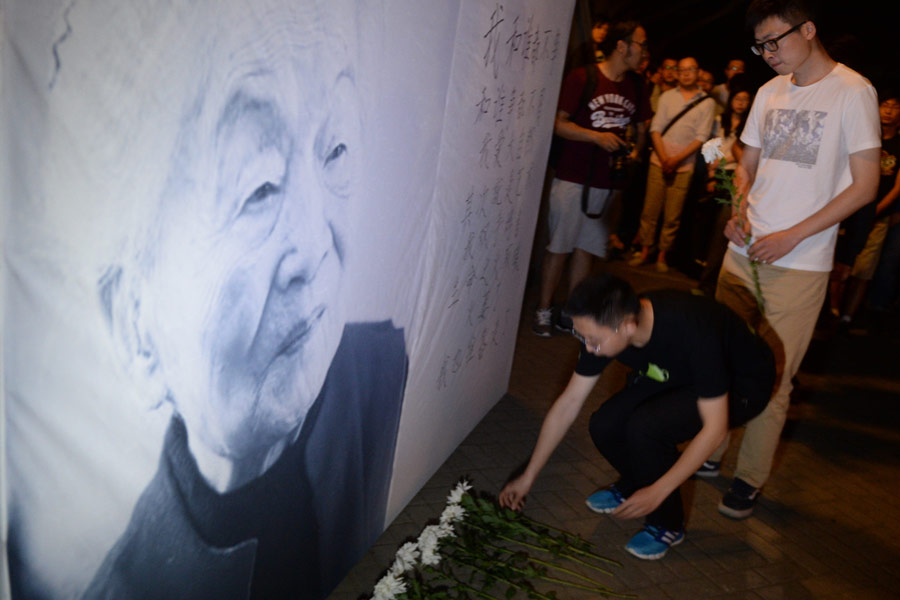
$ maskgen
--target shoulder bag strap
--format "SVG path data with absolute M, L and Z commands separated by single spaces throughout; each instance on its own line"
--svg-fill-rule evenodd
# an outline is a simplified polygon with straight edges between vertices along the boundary
M 683 116 L 693 108 L 703 101 L 712 97 L 704 93 L 701 97 L 695 99 L 685 106 L 665 127 L 660 134 L 662 136 Z

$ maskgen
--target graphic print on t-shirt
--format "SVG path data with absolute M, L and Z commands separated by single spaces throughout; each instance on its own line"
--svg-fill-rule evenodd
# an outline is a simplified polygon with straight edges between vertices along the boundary
M 897 157 L 889 152 L 883 147 L 880 161 L 881 173 L 881 177 L 894 177 L 896 173 L 897 162 Z
M 646 371 L 642 372 L 639 371 L 639 374 L 661 383 L 668 381 L 670 376 L 668 370 L 660 367 L 652 362 L 648 362 Z
M 762 157 L 808 165 L 815 165 L 822 140 L 827 112 L 821 111 L 786 109 L 770 109 L 765 116 Z
M 630 100 L 618 94 L 608 93 L 596 97 L 588 103 L 588 107 L 591 111 L 591 124 L 594 129 L 609 130 L 623 130 L 631 123 L 632 117 L 636 110 L 635 104 Z

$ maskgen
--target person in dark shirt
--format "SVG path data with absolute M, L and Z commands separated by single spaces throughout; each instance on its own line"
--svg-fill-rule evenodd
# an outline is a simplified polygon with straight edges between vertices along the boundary
M 898 234 L 900 230 L 894 228 L 900 221 L 898 197 L 900 197 L 900 150 L 900 94 L 892 89 L 880 94 L 879 114 L 881 123 L 882 141 L 880 165 L 881 173 L 876 200 L 860 209 L 844 221 L 838 240 L 835 253 L 835 263 L 829 292 L 832 312 L 835 317 L 839 317 L 838 326 L 840 330 L 849 327 L 866 294 L 869 281 L 878 280 L 873 287 L 873 306 L 886 305 L 889 301 L 879 301 L 879 294 L 886 288 L 891 296 L 891 278 L 896 279 L 898 260 Z M 868 235 L 865 239 L 859 239 L 860 233 Z M 885 271 L 890 275 L 884 278 Z
M 776 376 L 773 352 L 733 311 L 713 300 L 678 291 L 657 291 L 638 296 L 627 282 L 605 273 L 587 278 L 572 292 L 565 309 L 572 318 L 575 336 L 583 343 L 573 377 L 546 415 L 535 449 L 523 474 L 506 485 L 499 496 L 500 504 L 518 511 L 543 466 L 572 424 L 605 367 L 615 359 L 634 370 L 628 385 L 603 403 L 590 419 L 590 434 L 598 450 L 620 474 L 620 481 L 591 495 L 586 502 L 591 510 L 627 519 L 646 516 L 645 527 L 628 542 L 625 549 L 642 559 L 657 559 L 684 539 L 684 513 L 679 488 L 725 440 L 728 429 L 738 427 L 761 412 L 768 402 Z M 691 440 L 680 454 L 676 446 Z
M 568 331 L 570 324 L 564 319 L 553 322 L 552 300 L 568 263 L 568 287 L 569 291 L 590 273 L 594 257 L 605 257 L 608 243 L 608 207 L 627 179 L 626 165 L 640 156 L 647 125 L 652 115 L 641 77 L 632 72 L 638 69 L 647 51 L 647 32 L 635 21 L 611 24 L 604 42 L 606 61 L 574 70 L 563 80 L 553 132 L 562 140 L 554 179 L 550 189 L 548 218 L 549 240 L 541 267 L 540 293 L 532 331 L 540 337 L 551 337 L 553 325 Z M 636 143 L 632 148 L 628 141 L 629 130 L 634 130 Z

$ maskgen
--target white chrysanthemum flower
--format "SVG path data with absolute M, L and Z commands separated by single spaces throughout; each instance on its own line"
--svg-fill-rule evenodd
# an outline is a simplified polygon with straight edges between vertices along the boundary
M 455 537 L 455 531 L 453 526 L 451 522 L 443 523 L 438 525 L 438 538 Z
M 425 550 L 422 551 L 421 560 L 422 564 L 428 566 L 435 566 L 439 564 L 441 559 L 439 553 L 435 550 L 429 548 L 427 551 Z
M 389 572 L 377 583 L 374 589 L 374 593 L 373 600 L 394 600 L 398 594 L 404 594 L 407 590 L 407 585 L 402 579 Z
M 722 139 L 718 137 L 709 140 L 702 145 L 701 151 L 705 161 L 710 164 L 725 157 L 721 149 Z
M 440 525 L 429 525 L 424 529 L 430 530 L 431 534 L 435 537 L 436 541 L 439 541 L 442 537 L 446 537 L 447 533 L 445 528 Z
M 390 571 L 397 576 L 413 569 L 420 553 L 415 542 L 408 542 L 401 546 L 396 554 L 394 563 Z
M 458 504 L 448 504 L 445 508 L 440 518 L 440 524 L 450 523 L 454 523 L 462 520 L 466 511 Z
M 417 545 L 423 556 L 427 552 L 432 552 L 436 551 L 439 539 L 438 534 L 438 526 L 427 526 L 422 531 L 417 541 Z
M 421 553 L 420 559 L 423 565 L 434 566 L 440 562 L 440 557 L 438 553 L 439 540 L 442 535 L 439 526 L 431 525 L 424 528 L 420 535 L 417 543 Z
M 471 485 L 467 480 L 463 480 L 458 483 L 456 487 L 453 489 L 448 497 L 448 504 L 458 504 L 461 502 L 463 495 L 467 492 L 472 489 Z

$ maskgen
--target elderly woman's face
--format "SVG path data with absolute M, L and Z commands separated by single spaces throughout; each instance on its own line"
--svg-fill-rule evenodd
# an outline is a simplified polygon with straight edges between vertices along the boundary
M 276 55 L 264 63 L 257 60 L 231 69 L 219 94 L 210 89 L 201 105 L 204 123 L 185 144 L 184 161 L 166 204 L 156 260 L 147 279 L 153 321 L 148 327 L 159 356 L 161 371 L 176 409 L 186 422 L 191 437 L 222 456 L 238 458 L 266 448 L 294 434 L 321 389 L 342 334 L 344 321 L 338 306 L 343 265 L 342 222 L 351 188 L 359 128 L 355 85 L 340 52 L 313 45 L 292 56 Z

